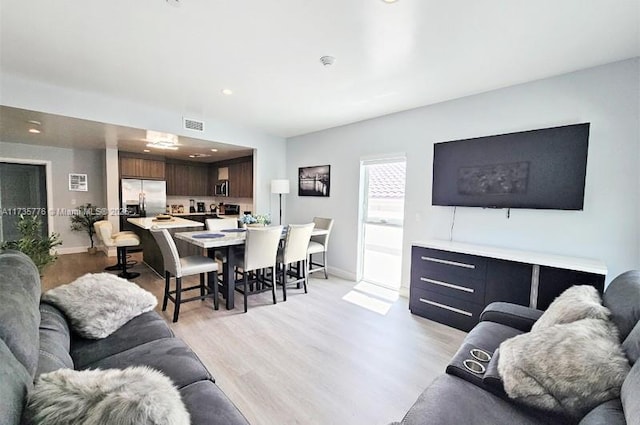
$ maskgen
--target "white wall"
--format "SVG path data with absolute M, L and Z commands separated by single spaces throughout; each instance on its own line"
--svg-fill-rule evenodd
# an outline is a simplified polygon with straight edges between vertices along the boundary
M 167 110 L 159 106 L 136 103 L 128 99 L 108 97 L 98 93 L 74 90 L 28 79 L 20 76 L 4 72 L 0 76 L 0 104 L 20 108 L 136 128 L 149 129 L 208 140 L 232 144 L 257 149 L 254 158 L 254 179 L 256 212 L 261 213 L 271 212 L 272 216 L 277 215 L 278 207 L 277 197 L 270 194 L 270 180 L 277 178 L 283 178 L 286 160 L 286 143 L 284 138 L 267 135 L 257 130 L 216 120 L 214 115 L 203 111 L 194 111 L 187 108 L 179 111 Z M 205 133 L 195 133 L 182 128 L 182 116 L 205 120 Z
M 18 159 L 51 161 L 53 190 L 52 205 L 49 205 L 49 209 L 71 209 L 86 203 L 91 203 L 99 207 L 106 207 L 106 196 L 104 180 L 104 170 L 105 156 L 104 151 L 80 149 L 69 149 L 0 142 L 0 157 Z M 60 233 L 63 245 L 57 248 L 58 253 L 82 252 L 90 245 L 88 235 L 84 232 L 75 232 L 70 230 L 70 217 L 57 215 L 53 219 L 53 229 L 48 229 L 52 232 Z M 88 184 L 88 192 L 68 191 L 68 177 L 69 173 L 87 174 Z M 16 190 L 29 190 L 26 188 L 16 188 Z M 46 216 L 41 218 L 46 221 Z
M 584 211 L 578 212 L 534 210 L 512 210 L 510 219 L 506 219 L 506 211 L 474 208 L 458 208 L 452 239 L 459 241 L 601 259 L 609 266 L 609 280 L 623 270 L 640 267 L 639 215 L 640 201 L 639 155 L 640 151 L 640 63 L 638 58 L 455 100 L 293 138 L 287 141 L 287 177 L 296 182 L 298 166 L 331 164 L 331 198 L 298 197 L 294 186 L 285 201 L 290 222 L 305 222 L 316 216 L 334 217 L 336 221 L 330 245 L 329 263 L 339 271 L 355 277 L 357 258 L 359 160 L 366 156 L 403 152 L 407 154 L 407 172 L 403 274 L 403 286 L 409 286 L 410 241 L 429 238 L 448 239 L 453 207 L 431 207 L 432 144 L 437 142 L 591 121 L 591 128 Z

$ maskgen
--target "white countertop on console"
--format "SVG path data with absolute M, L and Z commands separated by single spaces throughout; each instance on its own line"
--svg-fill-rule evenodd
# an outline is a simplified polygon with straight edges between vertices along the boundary
M 602 275 L 607 275 L 607 266 L 601 260 L 566 256 L 536 252 L 479 245 L 457 242 L 431 239 L 422 241 L 414 241 L 411 245 L 428 248 L 486 257 L 537 265 L 573 270 Z
M 204 223 L 196 222 L 198 221 L 189 220 L 177 217 L 173 217 L 173 219 L 169 221 L 154 221 L 154 217 L 146 217 L 142 218 L 131 218 L 127 219 L 128 222 L 143 229 L 149 229 L 156 224 L 160 228 L 164 228 L 168 229 L 177 228 L 200 227 L 204 227 Z

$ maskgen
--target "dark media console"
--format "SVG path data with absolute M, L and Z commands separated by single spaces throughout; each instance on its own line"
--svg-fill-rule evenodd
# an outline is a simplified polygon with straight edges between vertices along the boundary
M 478 323 L 478 318 L 485 306 L 495 301 L 504 301 L 545 310 L 557 295 L 573 285 L 592 285 L 602 294 L 607 268 L 601 261 L 460 243 L 435 240 L 412 243 L 410 309 L 412 313 L 465 331 L 469 330 Z

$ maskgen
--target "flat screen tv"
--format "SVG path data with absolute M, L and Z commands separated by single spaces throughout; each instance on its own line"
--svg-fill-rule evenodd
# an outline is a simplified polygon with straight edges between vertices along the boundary
M 432 204 L 439 206 L 464 206 L 469 207 L 583 210 L 589 131 L 590 123 L 578 124 L 520 132 L 438 143 L 434 143 Z

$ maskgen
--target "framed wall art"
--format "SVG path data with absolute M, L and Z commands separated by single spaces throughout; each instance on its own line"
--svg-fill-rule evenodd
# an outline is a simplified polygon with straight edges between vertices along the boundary
M 329 197 L 330 193 L 330 165 L 324 165 L 320 166 L 299 167 L 299 181 L 298 196 L 306 196 Z

